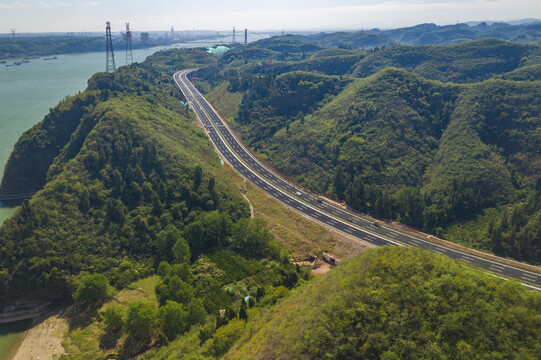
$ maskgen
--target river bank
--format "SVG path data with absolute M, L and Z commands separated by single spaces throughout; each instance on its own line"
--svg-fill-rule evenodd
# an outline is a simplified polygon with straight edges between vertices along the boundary
M 47 314 L 33 321 L 32 326 L 24 334 L 17 347 L 12 352 L 10 360 L 26 360 L 30 359 L 51 360 L 57 358 L 65 352 L 61 342 L 69 328 L 68 322 L 65 318 L 65 311 L 55 311 Z

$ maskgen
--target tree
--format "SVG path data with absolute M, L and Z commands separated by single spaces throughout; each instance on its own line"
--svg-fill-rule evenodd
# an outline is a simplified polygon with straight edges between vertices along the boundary
M 79 282 L 77 289 L 73 296 L 74 300 L 77 305 L 83 304 L 89 307 L 93 307 L 95 308 L 103 304 L 110 294 L 110 287 L 107 278 L 102 274 L 91 274 L 83 277 Z
M 249 257 L 257 257 L 268 256 L 276 258 L 279 255 L 277 247 L 272 246 L 273 235 L 268 230 L 266 224 L 262 219 L 257 219 L 243 218 L 232 226 L 232 234 L 230 238 L 230 246 L 236 251 Z
M 230 320 L 231 320 L 237 317 L 237 315 L 233 309 L 229 306 L 226 308 L 225 317 L 228 318 Z
M 153 336 L 156 328 L 156 319 L 157 311 L 151 303 L 139 301 L 135 301 L 129 305 L 128 315 L 126 323 L 126 328 L 128 333 L 135 341 L 146 342 Z
M 186 304 L 190 302 L 193 297 L 193 288 L 187 283 L 182 280 L 176 275 L 172 275 L 163 282 L 156 287 L 156 291 L 159 302 L 163 306 L 167 300 L 171 300 L 179 303 Z
M 157 236 L 157 246 L 158 254 L 159 258 L 165 260 L 169 262 L 173 259 L 173 254 L 172 250 L 175 245 L 181 238 L 180 232 L 176 227 L 171 224 L 169 224 L 166 228 L 159 232 Z
M 156 272 L 160 277 L 165 278 L 171 275 L 171 271 L 172 271 L 171 265 L 167 262 L 165 261 L 160 262 L 160 263 Z
M 211 343 L 210 348 L 214 355 L 214 356 L 219 357 L 227 352 L 232 345 L 240 338 L 243 333 L 245 328 L 245 324 L 243 321 L 239 321 L 235 319 L 227 325 L 219 328 L 214 335 Z
M 189 263 L 190 259 L 190 249 L 188 243 L 184 238 L 180 237 L 175 244 L 172 249 L 174 261 L 176 263 Z
M 341 166 L 338 166 L 338 167 L 335 174 L 333 184 L 334 191 L 336 195 L 340 200 L 344 199 L 344 191 L 346 190 L 343 178 L 343 170 Z
M 239 320 L 243 320 L 247 321 L 248 318 L 246 306 L 246 302 L 243 300 L 241 300 L 241 305 L 239 311 Z
M 167 300 L 166 304 L 159 309 L 159 315 L 161 326 L 163 332 L 166 336 L 169 341 L 173 340 L 176 336 L 183 333 L 189 329 L 190 325 L 187 314 L 182 305 L 178 303 L 173 301 Z
M 198 299 L 193 299 L 187 306 L 187 319 L 189 324 L 192 325 L 205 323 L 204 322 L 206 316 L 206 313 L 204 308 L 201 303 Z
M 117 305 L 111 305 L 101 312 L 100 315 L 104 322 L 107 328 L 107 330 L 115 332 L 121 330 L 124 324 L 124 312 L 123 308 Z
M 197 165 L 195 168 L 194 177 L 194 182 L 193 186 L 194 190 L 197 190 L 199 187 L 201 183 L 202 179 L 202 170 L 201 166 Z
M 257 300 L 261 300 L 265 295 L 265 293 L 264 289 L 261 286 L 257 287 L 257 289 L 256 296 Z
M 212 331 L 210 328 L 206 327 L 202 327 L 199 332 L 198 336 L 200 341 L 200 345 L 201 345 L 206 341 L 211 338 L 212 338 Z
M 214 177 L 211 177 L 209 178 L 208 189 L 210 193 L 214 188 L 215 184 L 215 179 Z

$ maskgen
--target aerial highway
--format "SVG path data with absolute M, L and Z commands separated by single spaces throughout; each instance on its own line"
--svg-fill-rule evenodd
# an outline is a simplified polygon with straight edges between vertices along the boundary
M 451 258 L 465 261 L 487 270 L 493 275 L 504 278 L 514 278 L 529 288 L 541 291 L 541 275 L 531 271 L 509 265 L 503 262 L 498 262 L 448 247 L 383 226 L 361 217 L 339 206 L 316 197 L 299 188 L 260 162 L 236 137 L 215 110 L 188 79 L 186 75 L 198 69 L 187 69 L 174 73 L 174 80 L 203 125 L 210 139 L 223 159 L 227 162 L 239 173 L 250 182 L 289 207 L 327 226 L 338 230 L 353 237 L 378 246 L 386 245 L 409 246 L 420 247 L 446 255 Z

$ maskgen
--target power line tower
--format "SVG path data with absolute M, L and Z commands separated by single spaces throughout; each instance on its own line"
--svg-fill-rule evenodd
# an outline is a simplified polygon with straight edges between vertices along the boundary
M 126 65 L 132 64 L 133 63 L 132 46 L 132 33 L 129 28 L 129 23 L 126 23 Z
M 112 72 L 116 70 L 114 56 L 112 41 L 111 33 L 110 22 L 106 22 L 106 71 L 108 72 Z

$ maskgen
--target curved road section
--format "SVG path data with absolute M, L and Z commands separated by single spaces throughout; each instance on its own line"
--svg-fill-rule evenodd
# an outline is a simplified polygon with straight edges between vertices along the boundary
M 363 241 L 379 246 L 385 245 L 410 246 L 420 247 L 446 255 L 451 258 L 465 261 L 487 270 L 499 277 L 506 278 L 515 278 L 524 285 L 535 290 L 541 291 L 541 275 L 502 263 L 496 262 L 451 248 L 440 245 L 385 227 L 376 226 L 373 222 L 369 221 L 330 203 L 320 201 L 304 191 L 298 188 L 265 166 L 245 148 L 229 129 L 216 111 L 199 92 L 188 79 L 186 75 L 198 69 L 188 69 L 174 73 L 174 80 L 202 123 L 210 139 L 223 159 L 229 163 L 238 173 L 258 187 L 287 206 L 317 221 Z

